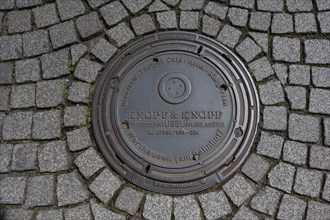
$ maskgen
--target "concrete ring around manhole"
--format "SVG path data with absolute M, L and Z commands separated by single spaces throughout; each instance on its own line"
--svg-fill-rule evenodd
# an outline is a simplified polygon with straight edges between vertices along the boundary
M 148 190 L 168 194 L 187 194 L 204 190 L 223 181 L 238 169 L 247 156 L 254 141 L 259 120 L 259 105 L 257 92 L 252 79 L 244 65 L 234 54 L 221 44 L 205 36 L 189 32 L 177 31 L 155 33 L 147 36 L 123 48 L 119 54 L 110 61 L 97 81 L 92 104 L 92 125 L 97 144 L 110 166 L 131 183 Z

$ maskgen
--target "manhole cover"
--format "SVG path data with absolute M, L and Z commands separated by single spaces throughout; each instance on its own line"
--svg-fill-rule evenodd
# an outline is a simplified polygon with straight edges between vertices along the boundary
M 224 180 L 236 170 L 245 159 L 252 145 L 256 133 L 259 116 L 259 105 L 255 87 L 246 69 L 236 56 L 217 42 L 209 38 L 198 34 L 186 32 L 162 32 L 145 37 L 122 50 L 106 67 L 96 84 L 92 108 L 93 131 L 98 145 L 105 158 L 114 169 L 127 180 L 147 190 L 170 194 L 185 194 L 200 191 L 210 187 Z

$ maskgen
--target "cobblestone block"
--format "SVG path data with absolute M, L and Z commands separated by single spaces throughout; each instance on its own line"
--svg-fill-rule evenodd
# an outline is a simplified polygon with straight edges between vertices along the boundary
M 81 150 L 91 146 L 92 145 L 92 141 L 88 130 L 87 128 L 80 128 L 66 133 L 68 145 L 70 150 L 73 151 Z
M 107 169 L 104 169 L 100 175 L 96 177 L 89 187 L 90 190 L 95 194 L 97 198 L 99 198 L 102 202 L 107 203 L 109 202 L 115 193 L 120 187 L 122 183 L 118 178 Z
M 235 6 L 237 6 L 249 9 L 253 9 L 254 7 L 255 1 L 253 0 L 230 0 L 230 5 Z
M 55 3 L 50 3 L 52 4 L 46 4 L 40 7 L 35 8 L 32 10 L 33 12 L 34 17 L 36 26 L 39 28 L 41 28 L 49 26 L 55 24 L 59 22 L 59 19 L 57 15 L 57 12 Z
M 63 103 L 64 99 L 63 95 L 65 87 L 65 81 L 61 79 L 57 79 L 59 80 L 54 80 L 42 81 L 38 82 L 37 85 L 36 99 L 37 107 L 41 108 L 50 107 L 54 107 L 59 105 Z
M 111 26 L 116 24 L 123 19 L 128 16 L 128 13 L 122 4 L 118 1 L 114 1 L 101 8 L 100 11 L 101 14 L 108 25 Z
M 11 11 L 7 13 L 7 17 L 8 33 L 12 34 L 16 33 L 20 33 L 24 32 L 29 31 L 32 29 L 31 20 L 31 11 L 29 10 L 24 10 L 20 11 Z
M 104 63 L 105 63 L 113 56 L 117 49 L 116 47 L 115 47 L 106 40 L 103 38 L 102 38 L 92 44 L 91 52 L 92 54 Z
M 290 84 L 299 85 L 310 85 L 310 67 L 306 65 L 290 65 L 289 68 L 289 82 Z
M 92 7 L 94 9 L 98 7 L 103 5 L 104 4 L 109 2 L 111 0 L 87 0 L 87 1 L 91 8 Z
M 15 35 L 11 36 L 1 36 L 0 39 L 0 61 L 10 60 L 15 59 L 21 58 L 22 56 L 22 39 L 21 35 Z
M 26 143 L 22 144 L 16 144 L 13 150 L 12 166 L 12 170 L 19 171 L 30 170 L 34 170 L 36 169 L 37 161 L 37 155 L 38 147 L 39 145 L 35 143 Z
M 312 0 L 297 1 L 295 0 L 286 0 L 286 2 L 287 8 L 289 12 L 296 12 L 311 11 L 313 9 L 313 5 Z
M 88 104 L 89 102 L 89 95 L 91 87 L 92 86 L 88 83 L 80 82 L 76 82 L 76 81 L 72 83 L 69 89 L 68 96 L 68 100 L 73 101 L 71 102 L 82 103 L 80 102 Z
M 207 5 L 204 10 L 205 13 L 211 16 L 215 16 L 221 19 L 222 20 L 224 20 L 226 16 L 228 9 L 228 7 L 221 5 L 218 3 L 214 1 L 210 1 Z
M 329 90 L 321 89 L 311 89 L 309 100 L 309 112 L 325 114 L 330 114 L 330 92 Z
M 31 220 L 34 214 L 34 211 L 30 210 L 27 210 L 23 208 L 18 208 L 16 209 L 11 209 L 5 210 L 2 212 L 0 213 L 2 214 L 4 219 L 13 219 L 13 220 L 17 219 L 22 220 Z
M 29 139 L 31 135 L 32 117 L 32 113 L 30 112 L 16 112 L 10 114 L 6 116 L 3 123 L 2 136 L 4 140 L 14 140 Z
M 89 204 L 85 204 L 87 205 L 82 205 L 72 208 L 68 208 L 64 210 L 64 216 L 65 220 L 78 220 L 76 219 L 83 220 L 92 220 L 92 214 L 90 209 Z
M 127 212 L 131 215 L 133 215 L 137 212 L 141 202 L 144 195 L 144 194 L 131 188 L 127 187 L 120 192 L 120 193 L 117 199 L 116 200 L 115 207 L 123 211 Z
M 75 171 L 73 172 L 59 175 L 57 178 L 57 190 L 56 188 L 58 202 L 58 206 L 63 206 L 73 204 L 77 204 L 83 202 L 87 200 L 89 196 L 89 193 L 86 187 L 81 181 L 77 172 Z
M 268 82 L 259 86 L 259 91 L 260 97 L 262 104 L 267 105 L 271 105 L 279 103 L 284 102 L 284 94 L 280 81 L 276 80 L 272 80 Z
M 245 163 L 242 168 L 242 172 L 256 182 L 258 182 L 262 180 L 268 171 L 270 167 L 269 163 L 264 159 L 260 156 L 256 154 L 251 154 L 247 161 Z
M 313 13 L 297 13 L 299 14 L 295 14 L 295 31 L 299 33 L 304 33 L 317 32 L 317 28 L 315 16 Z
M 249 63 L 249 67 L 253 73 L 257 81 L 263 80 L 264 79 L 272 75 L 274 75 L 274 71 L 271 66 L 267 58 L 265 57 L 263 57 L 255 61 L 250 64 Z
M 229 197 L 235 205 L 239 206 L 250 197 L 255 193 L 255 190 L 250 183 L 245 180 L 244 177 L 239 174 L 237 174 L 222 187 L 225 192 Z
M 274 106 L 267 106 L 264 108 L 263 115 L 264 121 L 263 128 L 267 130 L 278 130 L 285 131 L 287 127 L 287 111 L 286 107 L 278 106 L 280 107 Z
M 53 26 L 49 28 L 50 37 L 52 42 L 53 48 L 55 49 L 74 43 L 78 41 L 77 35 L 73 21 L 68 21 Z
M 278 159 L 281 157 L 282 148 L 284 140 L 284 138 L 280 136 L 271 134 L 266 132 L 261 131 L 261 137 L 259 143 L 257 147 L 257 153 L 263 155 L 273 158 Z
M 105 166 L 104 162 L 102 160 L 98 155 L 95 150 L 91 147 L 78 156 L 74 161 L 80 171 L 87 180 L 89 178 L 99 170 Z M 100 179 L 95 183 L 102 183 L 102 181 L 100 181 L 104 178 L 99 177 L 102 179 Z M 109 174 L 106 173 L 102 175 L 102 177 L 104 176 L 109 177 Z M 109 179 L 115 180 L 114 179 L 114 178 L 108 178 Z M 93 185 L 93 189 L 97 190 L 95 189 Z M 99 196 L 105 196 L 103 195 L 99 194 L 101 195 Z
M 0 181 L 0 193 L 1 195 L 0 200 L 0 204 L 20 204 L 23 202 L 26 185 L 26 182 L 27 178 L 25 177 L 2 177 Z
M 310 200 L 308 203 L 308 206 L 306 220 L 314 220 L 312 219 L 326 220 L 325 216 L 330 216 L 330 205 Z
M 305 108 L 306 106 L 306 88 L 302 87 L 293 86 L 289 86 L 285 88 L 285 90 L 288 100 L 289 100 L 291 109 L 301 110 Z
M 182 0 L 179 7 L 180 10 L 185 10 L 189 11 L 194 10 L 198 10 L 202 9 L 203 5 L 205 1 L 206 0 Z
M 317 9 L 321 11 L 326 10 L 330 10 L 330 5 L 328 1 L 326 0 L 316 0 Z
M 174 213 L 175 219 L 180 220 L 184 220 L 188 218 L 188 219 L 195 220 L 201 220 L 199 207 L 196 200 L 195 200 L 193 196 L 184 196 L 182 197 L 175 197 L 174 200 Z
M 144 203 L 143 217 L 148 220 L 157 219 L 159 219 L 170 220 L 171 218 L 172 205 L 173 201 L 172 197 L 165 195 L 157 195 L 151 196 L 153 195 L 147 195 L 146 198 L 145 205 Z
M 233 220 L 259 220 L 259 219 L 251 210 L 244 206 L 241 206 L 241 208 L 236 213 L 232 219 Z
M 257 8 L 260 10 L 264 11 L 281 12 L 283 10 L 284 4 L 284 0 L 257 0 Z
M 65 142 L 63 141 L 55 141 L 45 144 L 41 145 L 40 148 L 38 155 L 39 166 L 40 168 L 40 172 L 55 172 L 63 170 L 67 170 L 69 167 L 69 155 L 66 150 Z
M 242 27 L 246 25 L 248 21 L 248 14 L 249 14 L 248 10 L 239 8 L 230 8 L 227 15 L 229 19 L 233 25 L 240 26 Z
M 282 85 L 285 85 L 287 83 L 288 73 L 287 75 L 288 70 L 287 66 L 283 64 L 282 64 L 277 63 L 273 65 L 273 68 L 277 77 L 280 81 Z
M 207 35 L 216 36 L 218 34 L 220 27 L 221 22 L 217 20 L 208 16 L 209 15 L 204 15 L 202 19 L 202 32 Z
M 252 29 L 262 31 L 266 31 L 269 29 L 271 22 L 271 14 L 266 12 L 251 12 L 249 24 L 249 27 Z
M 298 168 L 297 171 L 295 179 L 294 187 L 293 188 L 294 192 L 295 192 L 302 195 L 313 197 L 318 197 L 321 191 L 322 179 L 323 174 L 320 171 L 307 169 L 302 168 Z
M 36 31 L 23 34 L 23 45 L 24 55 L 28 56 L 29 57 L 38 55 L 46 53 L 50 51 L 50 45 L 48 37 L 48 32 L 44 30 L 39 30 L 41 31 Z
M 305 61 L 306 63 L 319 64 L 330 64 L 330 58 L 329 54 L 330 48 L 330 41 L 328 40 L 321 40 L 323 39 L 318 40 L 314 39 L 316 40 L 305 40 L 304 43 L 305 47 L 304 45 L 306 56 Z
M 91 207 L 94 219 L 97 220 L 113 219 L 120 220 L 124 220 L 126 219 L 123 215 L 115 213 L 115 212 L 110 211 L 110 210 L 103 207 L 96 203 L 95 199 L 92 199 L 90 202 Z
M 117 47 L 120 47 L 127 43 L 135 37 L 134 33 L 131 30 L 127 25 L 127 24 L 123 22 L 121 23 L 107 31 L 106 33 L 109 38 L 109 39 L 113 41 Z
M 69 0 L 71 1 L 63 0 L 57 0 L 57 5 L 60 17 L 62 21 L 67 20 L 73 18 L 77 16 L 85 13 L 85 7 L 82 1 L 80 0 Z
M 321 32 L 324 33 L 330 33 L 330 12 L 320 12 L 322 13 L 318 13 L 317 17 L 320 25 Z
M 315 168 L 325 170 L 330 170 L 330 148 L 321 146 L 313 145 L 312 145 L 310 149 L 310 151 L 309 164 L 311 168 Z
M 275 13 L 273 16 L 271 31 L 274 33 L 288 33 L 293 32 L 293 16 L 287 13 Z
M 28 180 L 27 185 L 27 189 L 25 202 L 25 206 L 31 208 L 38 206 L 46 206 L 53 205 L 55 202 L 55 193 L 54 195 L 55 180 L 53 175 L 44 175 L 42 176 L 38 176 L 30 177 Z
M 267 186 L 253 198 L 250 203 L 251 208 L 262 213 L 264 213 L 268 215 L 272 215 L 275 213 L 281 198 L 282 193 L 279 191 L 270 187 Z
M 238 41 L 241 35 L 241 31 L 229 25 L 225 25 L 218 35 L 217 40 L 222 43 L 231 48 L 234 48 Z
M 323 120 L 324 126 L 324 133 L 325 139 L 324 141 L 325 145 L 330 145 L 330 118 L 324 118 L 324 122 Z
M 87 54 L 87 46 L 83 44 L 77 44 L 79 45 L 74 45 L 70 48 L 71 56 L 71 60 L 73 65 L 75 65 L 80 59 L 81 58 L 85 55 Z
M 11 108 L 27 108 L 35 106 L 35 97 L 36 85 L 34 84 L 27 84 L 23 85 L 13 86 L 11 92 Z
M 63 210 L 61 209 L 55 209 L 57 210 L 53 209 L 55 210 L 48 210 L 38 211 L 36 216 L 36 220 L 46 220 L 44 219 L 51 220 L 63 220 Z
M 286 194 L 285 194 L 282 199 L 279 209 L 279 211 L 277 215 L 277 219 L 283 220 L 286 219 L 303 219 L 304 217 L 305 212 L 306 208 L 306 202 L 293 196 Z
M 263 51 L 267 53 L 268 51 L 268 34 L 264 33 L 254 32 L 250 32 L 249 34 L 256 43 L 261 47 Z
M 300 60 L 300 41 L 299 39 L 295 39 L 284 37 L 274 37 L 273 42 L 273 55 L 274 59 L 280 61 L 295 62 L 299 62 Z
M 102 68 L 102 64 L 101 66 L 99 63 L 88 60 L 84 58 L 82 58 L 78 63 L 77 67 L 75 69 L 74 76 L 79 79 L 90 83 L 95 81 L 97 76 L 99 72 Z
M 133 27 L 134 31 L 137 35 L 141 35 L 152 32 L 156 30 L 155 24 L 154 24 L 150 15 L 145 14 L 138 17 L 131 19 L 131 24 Z
M 177 5 L 178 4 L 180 0 L 163 0 L 164 2 L 173 7 Z
M 133 13 L 135 14 L 136 13 L 140 11 L 144 8 L 153 1 L 151 0 L 141 0 L 137 1 L 133 0 L 122 0 L 123 4 Z
M 329 202 L 330 200 L 330 176 L 329 172 L 326 176 L 326 180 L 324 186 L 322 194 L 322 198 L 325 200 Z
M 170 8 L 160 0 L 155 0 L 150 6 L 149 5 L 148 12 L 157 12 L 166 11 L 170 10 Z
M 160 25 L 160 28 L 163 29 L 172 29 L 177 28 L 177 23 L 176 12 L 174 11 L 167 11 L 165 12 L 160 12 L 156 14 L 157 16 L 157 20 Z
M 58 110 L 49 110 L 51 111 L 47 111 L 39 112 L 35 113 L 33 117 L 33 121 L 32 136 L 34 140 L 39 140 L 50 139 L 59 138 L 61 135 L 61 119 L 60 121 L 61 116 L 61 112 Z
M 220 191 L 216 192 L 212 192 L 200 195 L 198 197 L 200 202 L 203 209 L 204 214 L 207 220 L 208 219 L 213 219 L 220 218 L 229 214 L 233 211 L 232 210 L 227 198 L 223 191 Z
M 316 117 L 311 116 L 294 114 L 290 114 L 289 119 L 289 130 L 288 128 L 289 137 L 293 140 L 297 140 L 305 142 L 316 142 L 319 140 L 320 136 L 321 129 L 320 126 L 320 119 Z
M 18 83 L 31 82 L 35 82 L 40 80 L 40 63 L 38 59 L 29 59 L 25 60 L 21 60 L 16 62 L 15 64 L 15 68 L 16 82 Z
M 2 62 L 4 63 L 0 63 L 0 85 L 7 84 L 11 84 L 12 82 L 13 65 L 12 63 L 8 63 Z
M 10 91 L 11 91 L 10 87 L 1 86 L 0 89 L 0 110 L 5 110 L 3 111 L 9 110 Z
M 289 140 L 284 143 L 283 152 L 283 160 L 289 162 L 299 165 L 304 165 L 306 164 L 308 148 L 307 144 L 299 143 L 300 142 L 290 141 Z
M 99 33 L 100 32 L 102 31 L 102 24 L 98 16 L 97 12 L 92 12 L 88 14 L 77 18 L 76 22 L 77 28 L 82 38 L 87 38 Z
M 270 186 L 284 191 L 288 193 L 291 193 L 293 183 L 294 179 L 295 171 L 295 167 L 286 163 L 279 162 L 281 163 L 278 164 L 269 172 L 268 177 L 270 182 Z
M 84 106 L 67 106 L 64 111 L 64 125 L 65 127 L 78 126 L 85 125 L 86 123 L 86 112 L 87 108 Z
M 0 5 L 0 10 L 6 10 L 13 9 L 15 7 L 15 3 L 14 0 L 2 0 L 1 4 Z
M 46 79 L 55 78 L 69 74 L 68 65 L 69 55 L 67 49 L 63 49 L 65 50 L 62 50 L 47 54 L 41 56 L 41 60 L 43 73 L 43 77 Z
M 0 144 L 0 153 L 1 151 L 0 158 L 0 173 L 10 172 L 9 171 L 11 170 L 9 165 L 10 165 L 11 160 L 12 156 L 13 146 L 12 144 Z M 0 126 L 1 128 L 1 123 Z
M 312 81 L 314 86 L 319 87 L 329 87 L 330 89 L 330 68 L 322 67 L 312 67 Z
M 260 53 L 263 51 L 261 49 L 251 38 L 247 37 L 242 43 L 237 46 L 236 51 L 243 57 L 245 61 L 249 62 L 254 58 Z

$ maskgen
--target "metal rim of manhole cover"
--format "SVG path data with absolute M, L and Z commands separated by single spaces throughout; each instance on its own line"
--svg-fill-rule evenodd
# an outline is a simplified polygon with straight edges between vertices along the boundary
M 92 106 L 92 122 L 94 135 L 98 146 L 109 164 L 122 176 L 131 183 L 148 190 L 168 194 L 186 194 L 201 191 L 220 183 L 238 169 L 247 156 L 252 145 L 255 137 L 259 120 L 259 105 L 257 92 L 252 79 L 244 65 L 234 54 L 221 44 L 205 36 L 189 32 L 175 31 L 157 33 L 147 36 L 133 43 L 121 50 L 119 54 L 110 61 L 97 81 Z

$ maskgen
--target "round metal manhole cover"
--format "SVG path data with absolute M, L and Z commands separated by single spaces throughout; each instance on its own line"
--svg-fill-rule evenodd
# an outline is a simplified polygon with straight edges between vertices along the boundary
M 203 190 L 223 181 L 237 169 L 245 159 L 253 143 L 259 118 L 259 109 L 258 98 L 254 84 L 248 72 L 242 63 L 232 52 L 217 42 L 207 37 L 194 33 L 177 31 L 158 33 L 145 37 L 123 49 L 106 67 L 96 84 L 92 107 L 92 119 L 94 136 L 101 151 L 111 166 L 128 181 L 148 190 L 170 194 L 185 194 Z

